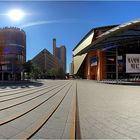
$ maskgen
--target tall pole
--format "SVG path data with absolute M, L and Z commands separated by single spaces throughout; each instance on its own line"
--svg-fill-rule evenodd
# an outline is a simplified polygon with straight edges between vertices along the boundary
M 118 47 L 116 47 L 116 80 L 118 83 Z

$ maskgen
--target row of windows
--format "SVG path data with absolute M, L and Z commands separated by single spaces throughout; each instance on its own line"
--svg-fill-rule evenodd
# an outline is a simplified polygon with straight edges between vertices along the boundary
M 46 62 L 47 66 L 49 62 L 49 64 L 55 66 L 53 65 L 58 65 L 58 64 L 57 60 L 52 57 L 49 56 L 48 58 L 48 54 L 46 57 Z M 41 64 L 44 65 L 45 61 L 44 63 L 45 59 L 44 55 L 39 55 L 41 56 L 35 57 L 33 61 L 41 65 Z
M 15 71 L 21 71 L 22 69 L 23 68 L 19 65 L 14 65 L 10 64 L 12 65 L 0 65 L 0 71 L 12 71 L 10 72 Z
M 2 39 L 0 37 L 0 44 L 11 44 L 11 43 L 15 44 L 24 45 L 25 44 L 25 40 L 23 39 L 12 39 L 14 40 Z
M 0 63 L 4 64 L 5 63 L 10 63 L 15 62 L 24 63 L 25 59 L 24 56 L 21 55 L 9 54 L 10 55 L 0 56 Z
M 9 46 L 5 46 L 7 47 L 0 47 L 0 54 L 3 55 L 1 54 L 5 55 L 4 54 L 14 53 L 24 55 L 25 52 L 24 48 L 17 46 L 11 46 L 13 47 Z

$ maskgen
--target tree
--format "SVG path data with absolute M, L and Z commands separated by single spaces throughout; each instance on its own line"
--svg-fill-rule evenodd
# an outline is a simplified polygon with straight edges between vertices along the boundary
M 46 71 L 47 70 L 42 70 L 41 68 L 36 65 L 31 62 L 33 61 L 28 60 L 30 61 L 27 61 L 24 65 L 24 72 L 28 73 L 27 74 L 26 76 L 28 76 L 25 78 L 30 79 L 30 78 L 32 79 L 36 79 L 41 78 L 45 79 L 43 78 L 47 78 L 56 79 L 54 78 L 64 79 L 65 77 L 65 73 L 62 67 L 58 68 L 52 68 Z
M 55 79 L 57 76 L 57 69 L 53 68 L 50 69 L 50 71 L 49 69 L 47 74 L 50 78 Z
M 37 65 L 33 64 L 30 60 L 24 64 L 24 72 L 28 73 L 27 74 L 27 77 L 25 78 L 29 79 L 31 78 L 34 79 L 41 78 L 42 74 L 42 71 Z
M 33 68 L 33 65 L 30 59 L 29 61 L 28 61 L 23 65 L 24 69 L 24 72 L 26 72 L 26 76 L 28 76 L 25 78 L 29 79 L 30 78 L 30 74 Z
M 54 79 L 55 78 L 64 79 L 65 77 L 65 73 L 63 69 L 63 68 L 60 67 L 60 68 L 55 69 L 57 68 L 52 68 L 48 71 L 47 75 L 49 75 L 47 76 Z
M 42 73 L 41 69 L 37 66 L 36 65 L 32 65 L 32 69 L 30 73 L 30 78 L 34 79 L 38 79 L 41 78 Z
M 65 73 L 62 67 L 61 67 L 59 68 L 58 69 L 58 73 L 57 77 L 61 79 L 64 79 L 65 77 Z

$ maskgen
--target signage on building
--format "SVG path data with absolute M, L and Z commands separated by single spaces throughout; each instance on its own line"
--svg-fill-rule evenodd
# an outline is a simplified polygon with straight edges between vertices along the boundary
M 92 66 L 96 66 L 97 64 L 97 56 L 95 56 L 91 58 L 90 61 L 90 65 Z
M 126 54 L 126 73 L 140 73 L 140 54 Z

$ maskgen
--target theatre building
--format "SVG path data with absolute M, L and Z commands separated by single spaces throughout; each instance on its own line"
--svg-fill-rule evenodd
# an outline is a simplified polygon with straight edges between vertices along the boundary
M 139 80 L 140 78 L 140 20 L 136 20 L 124 24 L 107 26 L 95 28 L 88 32 L 84 37 L 76 46 L 73 50 L 73 57 L 74 75 L 77 77 L 87 79 L 101 80 L 110 79 L 124 79 L 131 80 L 129 79 Z

